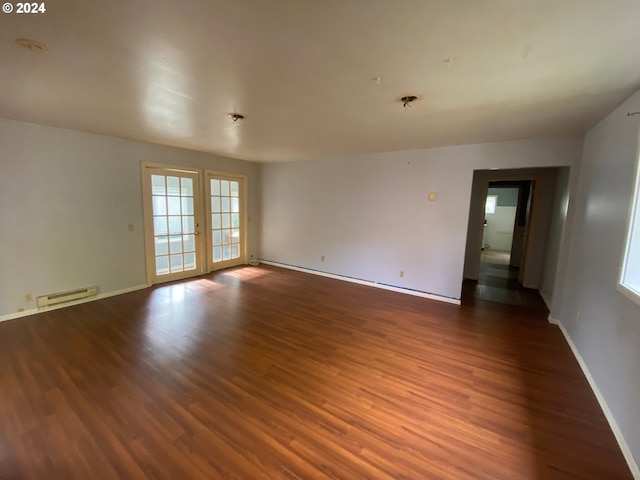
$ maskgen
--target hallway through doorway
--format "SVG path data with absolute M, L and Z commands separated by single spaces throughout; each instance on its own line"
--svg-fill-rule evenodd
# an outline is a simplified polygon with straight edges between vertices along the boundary
M 522 287 L 518 281 L 518 268 L 511 267 L 507 264 L 491 263 L 488 257 L 487 261 L 481 261 L 478 281 L 464 280 L 462 296 L 463 303 L 471 303 L 475 300 L 480 300 L 512 305 L 529 307 L 534 309 L 547 310 L 546 304 L 537 290 Z

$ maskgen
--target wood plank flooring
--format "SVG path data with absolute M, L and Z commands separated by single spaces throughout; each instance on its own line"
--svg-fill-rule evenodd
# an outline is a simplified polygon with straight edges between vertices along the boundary
M 531 309 L 537 309 L 546 310 L 546 305 L 543 300 L 538 291 L 534 289 L 525 288 L 518 282 L 518 269 L 513 268 L 508 265 L 501 265 L 483 261 L 480 265 L 478 281 L 465 280 L 463 287 L 463 298 L 468 299 L 470 296 L 480 300 L 485 300 L 514 305 L 526 306 Z
M 597 402 L 558 328 L 547 323 L 540 311 L 479 301 L 462 307 L 262 265 L 236 269 L 58 310 L 0 324 L 0 479 L 312 479 L 316 478 L 371 479 L 628 479 L 632 478 Z

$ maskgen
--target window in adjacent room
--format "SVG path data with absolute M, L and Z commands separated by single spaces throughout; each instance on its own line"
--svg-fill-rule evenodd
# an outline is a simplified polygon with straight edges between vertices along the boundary
M 640 159 L 636 172 L 635 189 L 631 211 L 626 247 L 622 267 L 620 281 L 620 290 L 626 295 L 640 305 Z
M 486 199 L 485 210 L 485 214 L 495 214 L 495 208 L 496 210 L 498 196 L 496 195 L 488 195 Z

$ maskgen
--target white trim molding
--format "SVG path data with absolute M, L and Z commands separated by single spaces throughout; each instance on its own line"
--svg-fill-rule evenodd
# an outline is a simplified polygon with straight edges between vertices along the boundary
M 640 305 L 640 294 L 637 292 L 640 292 L 640 286 L 636 285 L 634 286 L 638 288 L 631 288 L 631 285 L 626 284 L 618 283 L 616 287 L 617 291 L 624 295 L 625 297 L 634 302 L 638 305 Z
M 569 335 L 568 331 L 564 327 L 560 321 L 549 316 L 548 319 L 549 323 L 556 325 L 559 327 L 583 372 L 597 399 L 618 443 L 625 459 L 635 480 L 640 480 L 640 469 L 614 417 L 587 366 Z
M 292 265 L 261 259 L 258 261 L 264 264 L 288 269 L 339 280 L 382 289 L 415 296 L 448 303 L 457 305 L 461 305 L 461 300 L 416 290 L 365 280 L 350 277 Z
M 11 320 L 24 317 L 46 312 L 80 304 L 94 301 L 114 296 L 128 293 L 150 287 L 148 284 L 144 284 L 120 290 L 98 294 L 96 296 L 51 306 L 39 308 L 35 308 L 0 316 L 0 322 Z
M 552 304 L 552 296 L 549 294 L 540 290 L 539 291 L 540 295 L 546 305 L 548 310 L 551 310 Z M 550 323 L 552 323 L 551 320 Z

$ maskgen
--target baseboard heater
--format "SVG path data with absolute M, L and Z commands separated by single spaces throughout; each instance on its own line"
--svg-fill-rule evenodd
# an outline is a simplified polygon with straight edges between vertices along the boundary
M 38 308 L 60 304 L 97 295 L 97 286 L 91 286 L 78 289 L 55 293 L 37 297 L 37 304 Z

